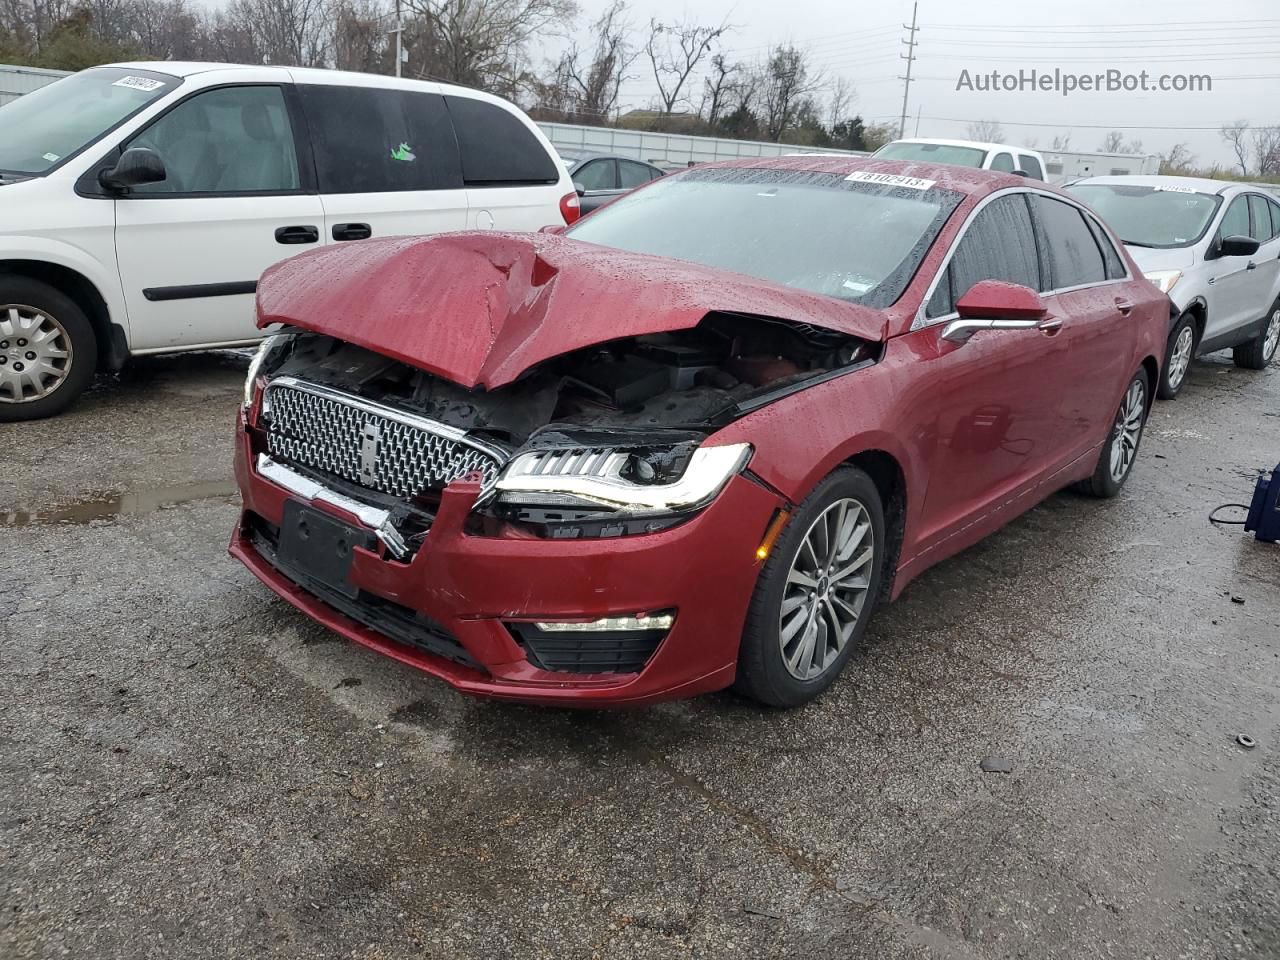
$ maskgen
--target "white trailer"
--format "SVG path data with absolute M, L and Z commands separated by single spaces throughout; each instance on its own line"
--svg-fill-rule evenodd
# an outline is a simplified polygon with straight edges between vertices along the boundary
M 1043 151 L 1047 181 L 1054 183 L 1082 177 L 1158 174 L 1160 165 L 1159 156 L 1115 153 L 1091 153 Z
M 0 65 L 0 106 L 69 74 L 65 71 L 51 70 L 40 68 Z

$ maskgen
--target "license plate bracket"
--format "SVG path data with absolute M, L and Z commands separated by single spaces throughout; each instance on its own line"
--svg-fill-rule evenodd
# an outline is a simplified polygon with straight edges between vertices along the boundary
M 277 558 L 282 564 L 354 599 L 360 591 L 350 581 L 349 576 L 355 547 L 373 550 L 377 541 L 374 533 L 344 522 L 299 500 L 290 499 L 284 503 Z

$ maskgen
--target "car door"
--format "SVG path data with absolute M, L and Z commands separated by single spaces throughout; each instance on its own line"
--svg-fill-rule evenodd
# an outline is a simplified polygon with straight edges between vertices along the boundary
M 272 264 L 321 243 L 323 210 L 309 182 L 311 171 L 304 161 L 310 147 L 297 133 L 295 115 L 290 108 L 287 83 L 262 83 L 205 88 L 179 101 L 122 146 L 151 148 L 165 162 L 166 180 L 138 186 L 115 202 L 117 263 L 130 321 L 132 349 L 139 352 L 252 340 L 261 335 L 255 326 L 253 295 L 259 275 Z
M 1202 339 L 1209 340 L 1232 331 L 1255 318 L 1248 316 L 1255 298 L 1256 257 L 1246 256 L 1221 256 L 1220 249 L 1222 239 L 1233 236 L 1249 237 L 1251 229 L 1247 195 L 1241 194 L 1234 197 L 1227 205 L 1206 256 L 1210 259 L 1208 283 L 1206 328 Z
M 377 86 L 307 82 L 297 87 L 314 145 L 317 176 L 324 212 L 324 228 L 327 241 L 340 243 L 385 236 L 431 234 L 466 229 L 468 206 L 457 146 L 444 98 L 430 86 L 412 90 Z
M 1137 325 L 1126 322 L 1136 305 L 1122 281 L 1127 278 L 1127 269 L 1102 225 L 1081 208 L 1063 199 L 1038 193 L 1033 195 L 1033 207 L 1048 280 L 1044 294 L 1046 306 L 1061 325 L 1046 376 L 1054 412 L 1053 441 L 1056 452 L 1048 477 L 1092 452 L 1105 438 L 1124 387 L 1127 383 L 1138 336 Z
M 586 214 L 619 195 L 618 176 L 618 163 L 615 158 L 608 157 L 592 159 L 582 165 L 572 174 L 575 189 L 580 191 L 579 195 L 582 213 Z
M 1041 268 L 1026 194 L 1020 191 L 1001 194 L 984 204 L 963 230 L 935 284 L 923 314 L 923 327 L 908 335 L 913 349 L 929 369 L 924 376 L 938 402 L 926 431 L 934 457 L 922 514 L 922 547 L 928 550 L 994 512 L 1015 511 L 1022 497 L 1032 494 L 1051 463 L 1056 462 L 1054 392 L 1061 387 L 1054 370 L 1057 351 L 1053 333 L 1036 330 L 981 330 L 961 344 L 942 338 L 948 323 L 957 318 L 954 305 L 977 281 L 992 279 L 1021 284 L 1037 291 L 1041 286 Z
M 1260 246 L 1257 255 L 1251 258 L 1255 265 L 1254 279 L 1250 282 L 1256 285 L 1256 298 L 1253 302 L 1257 319 L 1266 314 L 1280 292 L 1280 222 L 1276 222 L 1280 207 L 1261 194 L 1250 194 L 1248 198 L 1251 217 L 1251 236 L 1259 240 Z

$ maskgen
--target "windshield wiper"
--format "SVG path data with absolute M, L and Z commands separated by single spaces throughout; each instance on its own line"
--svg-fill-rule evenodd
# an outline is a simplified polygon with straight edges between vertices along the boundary
M 1127 246 L 1132 246 L 1144 248 L 1156 248 L 1158 245 L 1129 240 L 1121 240 Z

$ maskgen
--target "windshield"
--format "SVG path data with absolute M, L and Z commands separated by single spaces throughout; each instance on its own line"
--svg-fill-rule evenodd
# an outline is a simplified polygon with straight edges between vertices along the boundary
M 1220 201 L 1220 197 L 1196 192 L 1184 187 L 1081 183 L 1066 187 L 1067 191 L 1089 204 L 1112 228 L 1124 243 L 1141 247 L 1171 248 L 1191 246 L 1202 237 L 1214 215 Z
M 982 168 L 987 152 L 977 148 L 951 145 L 903 142 L 893 142 L 884 146 L 874 154 L 875 158 L 948 164 L 977 168 Z
M 911 181 L 928 189 L 849 181 L 839 174 L 776 169 L 714 168 L 668 176 L 625 196 L 579 221 L 566 232 L 575 239 L 629 251 L 663 256 L 730 270 L 796 288 L 870 306 L 888 306 L 899 298 L 947 217 L 962 199 L 959 193 L 932 187 L 930 181 Z
M 176 78 L 148 71 L 120 68 L 97 68 L 66 77 L 0 107 L 0 172 L 39 176 L 81 150 L 120 123 L 176 86 L 180 81 Z

